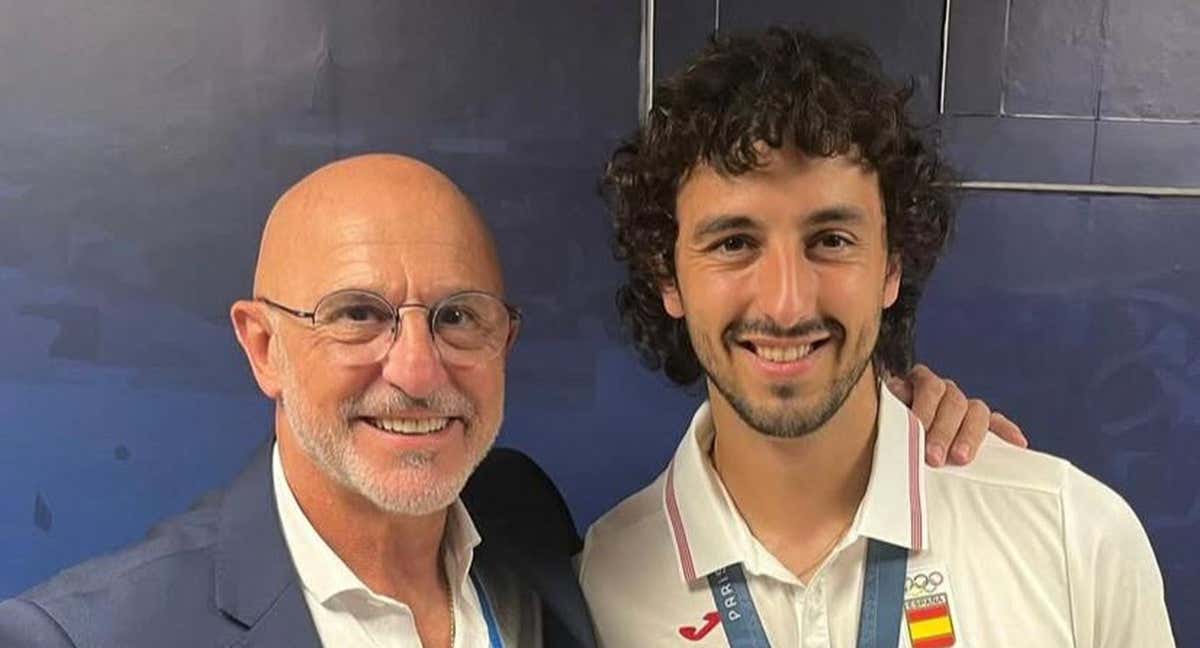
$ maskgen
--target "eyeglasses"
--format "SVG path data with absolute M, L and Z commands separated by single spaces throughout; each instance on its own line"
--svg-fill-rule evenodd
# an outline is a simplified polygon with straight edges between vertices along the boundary
M 394 344 L 402 325 L 401 313 L 408 308 L 426 309 L 428 327 L 443 361 L 460 366 L 474 366 L 495 358 L 508 346 L 518 329 L 522 316 L 519 310 L 493 295 L 482 291 L 466 291 L 453 294 L 431 305 L 416 303 L 393 304 L 378 294 L 363 290 L 349 289 L 335 292 L 320 299 L 312 311 L 293 309 L 263 297 L 255 299 L 292 316 L 309 320 L 314 330 L 331 341 L 336 359 L 347 365 L 363 365 L 377 363 L 385 357 Z

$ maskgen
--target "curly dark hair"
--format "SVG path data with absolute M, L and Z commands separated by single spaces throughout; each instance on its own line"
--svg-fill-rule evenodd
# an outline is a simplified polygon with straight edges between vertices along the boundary
M 898 301 L 884 312 L 873 359 L 881 369 L 900 374 L 911 367 L 916 307 L 926 281 L 949 238 L 955 214 L 947 185 L 951 173 L 933 144 L 922 139 L 922 131 L 904 111 L 914 88 L 893 83 L 883 75 L 879 60 L 867 46 L 847 38 L 818 36 L 808 30 L 774 27 L 755 35 L 713 36 L 698 57 L 681 72 L 656 85 L 653 105 L 645 123 L 612 154 L 600 187 L 615 220 L 614 255 L 628 266 L 628 280 L 618 289 L 617 304 L 626 331 L 649 368 L 662 369 L 673 382 L 689 385 L 703 375 L 683 321 L 670 317 L 664 310 L 659 286 L 675 277 L 674 250 L 678 229 L 674 215 L 677 193 L 683 179 L 698 163 L 707 163 L 723 173 L 739 175 L 764 164 L 755 147 L 760 142 L 774 149 L 789 145 L 809 156 L 829 157 L 850 154 L 878 174 L 885 212 L 888 249 L 901 259 L 902 277 Z

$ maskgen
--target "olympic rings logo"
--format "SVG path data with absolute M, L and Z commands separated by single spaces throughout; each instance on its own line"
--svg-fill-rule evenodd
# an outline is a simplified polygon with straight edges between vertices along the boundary
M 915 576 L 906 578 L 904 587 L 907 592 L 914 593 L 933 593 L 944 583 L 944 575 L 939 571 L 932 571 L 927 574 L 923 573 Z

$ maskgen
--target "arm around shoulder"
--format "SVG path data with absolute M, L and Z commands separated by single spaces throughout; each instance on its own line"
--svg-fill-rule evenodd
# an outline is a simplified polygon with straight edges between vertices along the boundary
M 0 601 L 0 646 L 30 648 L 75 648 L 75 645 L 55 620 L 36 604 L 20 599 L 16 598 Z
M 1072 468 L 1068 473 L 1063 493 L 1063 501 L 1070 587 L 1077 645 L 1110 648 L 1133 646 L 1175 647 L 1165 602 L 1162 576 L 1147 534 L 1131 507 L 1115 492 L 1095 479 Z

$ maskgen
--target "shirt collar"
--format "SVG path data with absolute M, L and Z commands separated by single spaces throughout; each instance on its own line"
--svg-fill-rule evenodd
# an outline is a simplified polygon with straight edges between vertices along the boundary
M 882 384 L 877 391 L 881 394 L 877 426 L 878 432 L 875 445 L 870 479 L 856 521 L 847 536 L 860 535 L 903 547 L 917 553 L 929 549 L 925 495 L 924 428 L 915 415 Z
M 738 530 L 746 527 L 731 502 L 709 459 L 714 433 L 709 403 L 705 402 L 698 408 L 686 433 L 667 469 L 663 495 L 664 506 L 674 541 L 682 577 L 688 584 L 719 569 L 743 560 Z
M 714 434 L 709 404 L 705 402 L 698 409 L 666 472 L 663 495 L 668 524 L 673 537 L 681 575 L 689 583 L 729 565 L 751 560 L 753 541 L 748 527 L 737 511 L 711 464 L 710 455 Z M 858 535 L 873 538 L 920 552 L 928 547 L 928 535 L 925 522 L 925 480 L 921 449 L 924 445 L 924 430 L 917 418 L 882 385 L 876 439 L 868 487 L 842 547 Z
M 272 473 L 276 502 L 286 543 L 302 585 L 323 605 L 328 605 L 332 599 L 346 592 L 363 592 L 378 596 L 365 585 L 319 535 L 300 507 L 286 480 L 277 444 L 272 453 Z M 457 498 L 449 508 L 443 547 L 445 554 L 445 567 L 448 577 L 461 588 L 466 582 L 476 546 L 481 543 L 481 538 L 466 508 Z

